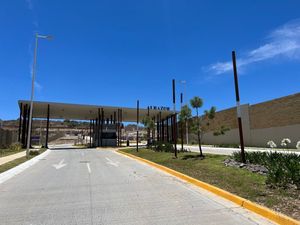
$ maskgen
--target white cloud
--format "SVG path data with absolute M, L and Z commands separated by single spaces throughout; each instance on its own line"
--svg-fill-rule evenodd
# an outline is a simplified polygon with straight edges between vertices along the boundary
M 294 20 L 276 29 L 266 38 L 267 42 L 263 45 L 255 49 L 249 51 L 239 57 L 237 61 L 237 67 L 241 68 L 254 63 L 263 61 L 271 59 L 280 56 L 292 59 L 300 59 L 300 19 Z M 209 65 L 206 70 L 215 74 L 222 74 L 229 71 L 232 71 L 232 64 L 231 60 L 226 62 L 219 62 Z
M 33 0 L 25 0 L 27 4 L 29 10 L 33 10 L 34 6 L 33 5 Z
M 34 84 L 35 87 L 37 91 L 41 91 L 43 87 L 39 82 L 35 81 Z

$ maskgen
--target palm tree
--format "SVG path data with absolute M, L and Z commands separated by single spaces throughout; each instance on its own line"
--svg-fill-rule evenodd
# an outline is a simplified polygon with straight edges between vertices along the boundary
M 198 109 L 202 107 L 203 105 L 203 100 L 199 97 L 195 96 L 194 98 L 190 100 L 190 103 L 193 108 L 196 109 L 197 118 L 196 119 L 197 130 L 198 142 L 200 154 L 201 157 L 203 157 L 203 155 L 201 145 L 200 127 L 200 121 Z
M 179 120 L 181 123 L 185 122 L 186 130 L 186 141 L 188 145 L 188 121 L 192 116 L 191 110 L 189 106 L 188 105 L 184 105 L 181 109 L 179 116 Z M 182 139 L 182 150 L 183 148 L 183 137 Z M 182 130 L 181 132 L 183 132 Z
M 204 116 L 207 120 L 207 126 L 208 128 L 210 124 L 210 120 L 213 120 L 215 117 L 216 112 L 216 108 L 217 107 L 213 106 L 208 110 L 205 110 L 204 112 Z

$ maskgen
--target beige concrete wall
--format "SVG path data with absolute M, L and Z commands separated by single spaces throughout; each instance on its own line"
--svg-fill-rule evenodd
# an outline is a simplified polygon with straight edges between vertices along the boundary
M 267 147 L 266 143 L 270 140 L 272 140 L 278 145 L 276 146 L 280 147 L 281 139 L 286 138 L 292 139 L 291 140 L 290 148 L 291 147 L 295 148 L 297 141 L 300 141 L 300 124 L 295 125 L 291 125 L 282 127 L 277 127 L 257 129 L 251 129 L 250 134 L 251 132 L 250 139 L 245 138 L 245 146 L 252 146 Z M 218 136 L 214 136 L 212 132 L 205 133 L 203 136 L 203 143 L 208 144 L 239 144 L 239 133 L 237 128 L 228 131 L 225 135 Z
M 256 129 L 251 129 L 251 140 L 250 145 L 255 146 L 266 146 L 266 142 L 270 141 L 268 140 L 273 140 L 277 145 L 279 148 L 282 138 L 290 138 L 292 143 L 289 145 L 295 148 L 297 141 L 300 141 L 300 124 L 295 124 L 297 125 L 292 125 L 277 127 L 268 128 Z

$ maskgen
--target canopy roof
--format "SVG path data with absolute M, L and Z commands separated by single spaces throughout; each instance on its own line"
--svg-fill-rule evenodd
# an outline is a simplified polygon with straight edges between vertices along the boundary
M 33 118 L 47 118 L 47 109 L 49 104 L 50 110 L 50 114 L 49 119 L 58 119 L 81 120 L 85 120 L 96 119 L 98 116 L 98 109 L 103 108 L 104 114 L 104 119 L 109 118 L 114 115 L 115 111 L 117 114 L 118 109 L 122 109 L 122 122 L 135 122 L 137 119 L 137 108 L 117 107 L 111 106 L 91 105 L 73 104 L 65 103 L 47 102 L 33 101 Z M 168 110 L 153 109 L 149 109 L 149 113 L 150 117 L 158 116 L 161 111 L 161 119 L 164 119 L 174 113 Z M 147 115 L 148 109 L 144 109 L 140 108 L 139 111 L 140 121 Z M 26 100 L 18 100 L 19 107 L 23 105 L 30 105 L 30 101 Z

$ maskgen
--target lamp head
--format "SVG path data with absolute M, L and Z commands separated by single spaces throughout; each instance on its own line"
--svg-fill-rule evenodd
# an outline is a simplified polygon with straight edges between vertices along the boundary
M 36 37 L 39 38 L 50 40 L 54 39 L 53 38 L 53 36 L 49 35 L 44 35 L 36 34 Z

